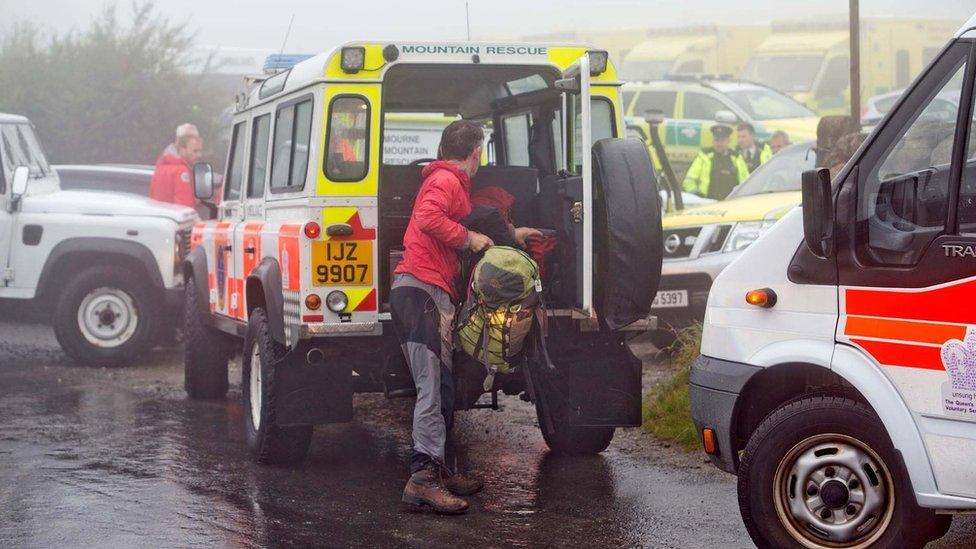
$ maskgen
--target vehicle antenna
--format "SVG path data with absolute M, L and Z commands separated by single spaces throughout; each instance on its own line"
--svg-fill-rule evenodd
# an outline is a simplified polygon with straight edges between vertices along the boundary
M 466 19 L 467 41 L 471 41 L 470 17 L 469 2 L 465 2 Z
M 286 31 L 279 54 L 279 55 L 283 54 L 283 50 L 285 49 L 286 43 L 291 31 L 295 16 L 295 14 L 293 13 Z

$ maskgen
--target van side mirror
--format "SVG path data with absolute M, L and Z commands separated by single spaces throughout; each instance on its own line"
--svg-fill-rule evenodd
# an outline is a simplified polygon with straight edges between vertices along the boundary
M 726 110 L 720 110 L 715 113 L 714 118 L 715 122 L 731 125 L 739 122 L 739 118 L 732 111 Z
M 214 194 L 214 180 L 212 166 L 208 163 L 196 163 L 193 168 L 194 184 L 194 194 L 196 198 L 202 201 L 212 199 Z
M 802 204 L 804 239 L 807 246 L 814 255 L 823 258 L 829 258 L 833 252 L 833 239 L 834 213 L 832 201 L 831 182 L 830 172 L 826 168 L 804 171 L 801 177 L 802 191 Z
M 20 166 L 14 169 L 11 185 L 11 199 L 15 201 L 19 200 L 26 193 L 30 174 L 30 169 L 26 166 Z

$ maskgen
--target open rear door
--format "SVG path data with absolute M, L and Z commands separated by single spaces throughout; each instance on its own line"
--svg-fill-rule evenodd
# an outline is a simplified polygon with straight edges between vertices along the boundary
M 562 126 L 564 149 L 563 162 L 570 168 L 578 167 L 582 186 L 575 188 L 569 187 L 565 190 L 576 200 L 572 208 L 572 216 L 577 223 L 576 242 L 580 249 L 577 255 L 575 308 L 578 314 L 586 318 L 593 317 L 594 290 L 593 271 L 593 191 L 591 151 L 592 147 L 591 82 L 589 55 L 583 55 L 579 60 L 564 71 L 563 80 L 557 86 L 563 90 Z M 575 96 L 580 98 L 577 106 Z

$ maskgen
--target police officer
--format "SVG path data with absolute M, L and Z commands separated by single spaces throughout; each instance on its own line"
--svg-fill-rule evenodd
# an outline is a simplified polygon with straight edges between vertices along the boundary
M 755 129 L 751 124 L 744 122 L 738 125 L 737 129 L 738 135 L 738 151 L 748 167 L 750 173 L 770 159 L 773 155 L 773 151 L 769 144 L 761 142 L 757 142 L 755 138 Z
M 685 191 L 694 193 L 706 198 L 722 200 L 739 184 L 749 176 L 749 169 L 741 155 L 729 147 L 732 128 L 722 125 L 716 125 L 711 128 L 713 139 L 713 147 L 703 149 L 695 159 L 685 177 L 683 185 Z

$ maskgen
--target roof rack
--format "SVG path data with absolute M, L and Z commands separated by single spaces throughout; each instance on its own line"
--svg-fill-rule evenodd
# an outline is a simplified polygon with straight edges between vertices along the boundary
M 661 80 L 667 80 L 693 82 L 714 81 L 733 81 L 738 80 L 732 74 L 726 73 L 675 73 L 665 75 Z

